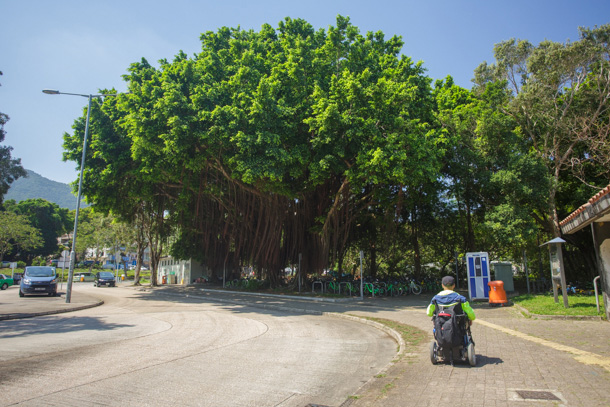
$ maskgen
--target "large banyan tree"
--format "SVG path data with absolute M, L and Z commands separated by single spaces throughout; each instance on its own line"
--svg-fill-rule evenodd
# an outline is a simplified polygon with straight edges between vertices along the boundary
M 132 219 L 145 206 L 175 226 L 172 253 L 179 257 L 197 259 L 217 273 L 250 264 L 274 285 L 278 284 L 285 266 L 299 262 L 303 270 L 312 274 L 341 261 L 354 236 L 354 228 L 369 217 L 381 217 L 389 223 L 401 223 L 401 202 L 406 190 L 437 178 L 442 154 L 442 134 L 432 123 L 433 101 L 429 82 L 421 65 L 400 54 L 403 43 L 397 36 L 386 41 L 382 32 L 362 34 L 347 18 L 339 16 L 335 27 L 317 31 L 305 21 L 286 18 L 276 29 L 266 24 L 258 31 L 224 28 L 201 35 L 202 51 L 191 58 L 180 52 L 171 63 L 163 59 L 155 68 L 145 60 L 132 64 L 126 77 L 130 93 L 95 105 L 92 112 L 91 141 L 86 165 L 84 192 L 90 203 Z M 83 132 L 83 118 L 76 122 L 74 136 L 65 135 L 66 158 L 79 162 Z

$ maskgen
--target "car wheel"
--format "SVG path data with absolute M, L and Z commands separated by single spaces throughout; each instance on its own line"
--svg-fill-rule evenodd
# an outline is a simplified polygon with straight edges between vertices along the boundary
M 24 293 L 20 290 L 19 291 L 19 297 L 24 297 Z
M 8 288 L 8 284 L 6 283 L 4 283 L 1 287 L 2 290 L 6 290 Z

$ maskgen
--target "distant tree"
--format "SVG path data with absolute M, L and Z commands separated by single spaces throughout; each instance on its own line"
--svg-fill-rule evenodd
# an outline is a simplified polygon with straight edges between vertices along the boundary
M 0 146 L 0 205 L 2 204 L 4 195 L 5 195 L 13 182 L 18 178 L 27 176 L 26 172 L 21 165 L 21 160 L 12 158 L 11 155 L 12 147 L 8 146 Z M 5 137 L 4 125 L 8 122 L 9 118 L 7 114 L 0 112 L 0 143 L 4 141 Z M 1 70 L 0 75 L 2 75 Z
M 80 209 L 77 236 L 76 249 L 77 257 L 84 259 L 87 253 L 91 253 L 94 260 L 99 261 L 104 253 L 104 249 L 114 245 L 114 241 L 111 236 L 110 226 L 112 222 L 112 217 L 103 215 L 102 213 L 96 211 L 91 207 Z
M 15 250 L 20 250 L 31 251 L 43 245 L 43 241 L 37 228 L 33 227 L 26 216 L 20 215 L 10 211 L 2 211 L 0 214 L 0 261 L 2 261 L 5 255 L 12 253 Z
M 43 240 L 43 245 L 29 250 L 28 257 L 56 255 L 59 249 L 57 238 L 69 230 L 73 220 L 68 209 L 61 208 L 56 204 L 47 201 L 43 199 L 30 199 L 17 203 L 11 199 L 5 203 L 7 210 L 26 217 L 32 226 L 38 230 Z
M 567 173 L 594 187 L 606 186 L 610 171 L 609 139 L 610 135 L 610 23 L 593 29 L 580 29 L 580 41 L 560 43 L 545 40 L 535 47 L 527 41 L 511 39 L 496 45 L 494 49 L 496 63 L 491 65 L 481 64 L 475 72 L 475 92 L 484 92 L 487 87 L 502 84 L 510 91 L 510 99 L 503 109 L 515 122 L 519 133 L 528 144 L 530 151 L 536 154 L 547 168 L 551 183 L 548 193 L 548 208 L 544 217 L 540 219 L 547 232 L 554 236 L 560 235 L 557 195 L 561 189 L 562 174 Z M 595 185 L 586 178 L 586 174 L 596 176 L 602 175 L 606 181 L 601 185 Z
M 529 144 L 519 134 L 516 123 L 512 117 L 504 112 L 509 100 L 509 93 L 502 83 L 488 83 L 483 91 L 472 92 L 455 85 L 450 77 L 444 82 L 438 81 L 435 91 L 439 110 L 438 117 L 451 142 L 451 148 L 447 150 L 445 173 L 448 198 L 455 202 L 461 227 L 463 246 L 455 248 L 461 252 L 475 251 L 484 249 L 497 253 L 519 247 L 536 236 L 539 227 L 535 221 L 546 209 L 549 186 L 549 178 L 541 158 L 529 151 Z

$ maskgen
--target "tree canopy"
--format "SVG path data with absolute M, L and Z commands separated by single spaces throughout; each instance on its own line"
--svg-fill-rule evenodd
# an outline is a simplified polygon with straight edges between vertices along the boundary
M 137 225 L 150 244 L 153 269 L 167 244 L 176 257 L 197 259 L 215 272 L 225 268 L 238 274 L 240 265 L 253 266 L 274 285 L 279 283 L 285 267 L 298 262 L 312 274 L 333 266 L 340 268 L 356 248 L 369 251 L 371 275 L 378 265 L 386 272 L 404 273 L 409 263 L 417 275 L 427 260 L 446 266 L 458 252 L 489 250 L 503 257 L 537 248 L 541 235 L 558 235 L 558 219 L 588 193 L 568 196 L 563 193 L 577 179 L 598 187 L 608 184 L 608 102 L 610 83 L 608 49 L 609 26 L 582 30 L 579 42 L 560 44 L 547 41 L 535 46 L 526 41 L 509 40 L 495 46 L 496 63 L 477 67 L 472 91 L 456 86 L 450 76 L 433 84 L 422 65 L 401 54 L 403 43 L 400 37 L 385 38 L 382 32 L 361 33 L 346 17 L 338 16 L 335 26 L 316 30 L 305 20 L 286 18 L 275 28 L 267 24 L 258 31 L 224 27 L 201 35 L 202 51 L 190 57 L 182 52 L 154 66 L 144 59 L 131 65 L 125 77 L 130 93 L 97 100 L 92 104 L 89 148 L 84 171 L 84 196 L 96 209 Z M 74 133 L 64 135 L 65 159 L 80 162 L 86 112 L 74 123 Z

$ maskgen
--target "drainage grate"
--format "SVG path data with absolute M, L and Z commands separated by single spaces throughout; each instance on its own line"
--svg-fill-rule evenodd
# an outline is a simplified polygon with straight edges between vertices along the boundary
M 537 391 L 517 390 L 516 392 L 522 399 L 529 400 L 541 400 L 558 401 L 562 401 L 558 397 L 551 392 L 545 391 Z

